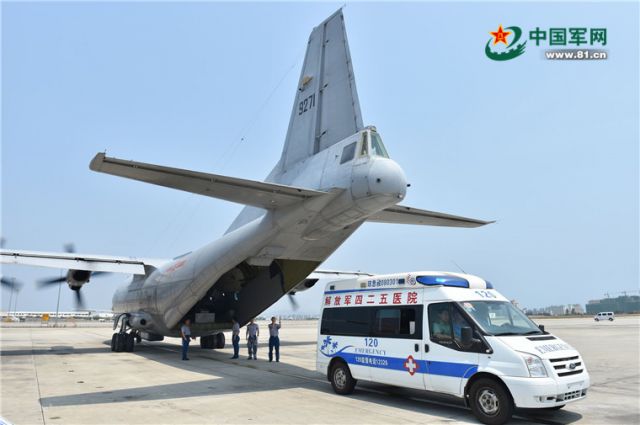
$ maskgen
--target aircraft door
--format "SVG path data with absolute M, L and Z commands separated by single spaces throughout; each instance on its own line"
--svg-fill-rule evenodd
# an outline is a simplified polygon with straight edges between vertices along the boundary
M 466 327 L 474 329 L 472 325 L 461 312 L 459 308 L 452 302 L 431 303 L 427 306 L 425 325 L 425 351 L 424 357 L 426 369 L 424 376 L 426 390 L 446 393 L 460 396 L 469 377 L 477 371 L 479 360 L 478 346 L 474 344 L 466 347 L 462 340 L 462 329 Z

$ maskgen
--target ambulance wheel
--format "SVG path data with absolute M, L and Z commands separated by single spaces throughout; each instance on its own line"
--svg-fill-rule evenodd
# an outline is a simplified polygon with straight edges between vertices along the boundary
M 512 416 L 514 408 L 513 402 L 510 395 L 505 387 L 500 383 L 492 379 L 482 378 L 477 381 L 471 386 L 470 393 L 470 403 L 471 409 L 474 414 L 482 423 L 490 425 L 500 425 L 504 424 L 510 420 Z
M 116 351 L 116 334 L 115 332 L 112 336 L 111 343 L 111 350 L 112 352 Z
M 338 394 L 344 395 L 351 394 L 353 391 L 357 382 L 352 376 L 350 372 L 349 367 L 343 361 L 338 361 L 333 367 L 331 371 L 330 377 L 330 381 L 335 392 Z
M 615 320 L 612 318 L 607 319 L 610 321 L 611 321 Z

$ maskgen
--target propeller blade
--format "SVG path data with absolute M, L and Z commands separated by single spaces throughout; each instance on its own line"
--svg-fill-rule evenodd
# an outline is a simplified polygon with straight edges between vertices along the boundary
M 40 288 L 46 287 L 46 286 L 59 283 L 65 282 L 67 281 L 67 277 L 65 276 L 63 277 L 54 278 L 46 279 L 42 279 L 38 281 L 38 284 Z
M 0 279 L 1 284 L 9 289 L 20 290 L 22 286 L 22 283 L 18 281 L 14 278 L 10 278 L 2 277 Z
M 84 303 L 80 288 L 76 289 L 73 289 L 74 293 L 75 291 L 76 310 L 80 310 L 84 309 Z
M 92 278 L 98 276 L 103 276 L 108 275 L 113 273 L 111 272 L 99 271 L 95 271 L 90 273 Z
M 295 294 L 293 293 L 289 293 L 288 296 L 289 301 L 293 309 L 293 310 L 297 310 L 299 306 L 295 298 Z

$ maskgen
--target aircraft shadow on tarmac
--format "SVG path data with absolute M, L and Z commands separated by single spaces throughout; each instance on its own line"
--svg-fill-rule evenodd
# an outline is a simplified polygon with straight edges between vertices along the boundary
M 269 363 L 263 358 L 256 361 L 245 360 L 244 354 L 238 361 L 229 359 L 229 353 L 212 350 L 204 350 L 194 347 L 190 349 L 190 362 L 180 361 L 180 347 L 174 344 L 156 342 L 136 345 L 136 352 L 114 354 L 104 348 L 76 349 L 70 347 L 51 347 L 67 353 L 102 352 L 106 355 L 137 356 L 172 367 L 201 374 L 211 374 L 214 379 L 95 392 L 78 393 L 63 396 L 43 397 L 39 400 L 43 407 L 54 407 L 134 401 L 147 401 L 279 390 L 291 388 L 302 388 L 328 393 L 334 393 L 327 379 L 314 371 L 286 363 Z M 469 410 L 457 399 L 427 392 L 372 383 L 359 382 L 355 392 L 348 397 L 355 399 L 416 412 L 439 416 L 459 422 L 478 423 Z M 547 412 L 522 410 L 516 412 L 512 423 L 569 424 L 581 419 L 582 415 L 566 410 Z M 15 350 L 1 355 L 18 355 L 18 351 L 33 354 L 32 350 Z M 308 342 L 282 343 L 282 345 L 315 345 Z M 51 354 L 57 350 L 43 349 L 36 354 Z M 266 347 L 260 347 L 264 350 L 260 354 L 266 357 Z M 274 381 L 272 374 L 278 375 L 278 379 Z M 105 341 L 104 345 L 109 345 L 111 341 Z

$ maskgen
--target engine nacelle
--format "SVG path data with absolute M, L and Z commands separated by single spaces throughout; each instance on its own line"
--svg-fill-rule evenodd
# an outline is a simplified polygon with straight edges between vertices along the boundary
M 293 294 L 307 290 L 311 288 L 316 284 L 319 279 L 305 279 L 300 283 L 293 288 L 289 293 L 289 294 Z
M 128 320 L 129 324 L 132 328 L 141 330 L 142 329 L 147 329 L 152 327 L 152 322 L 151 318 L 148 314 L 144 313 L 135 313 L 129 315 Z
M 90 280 L 91 275 L 92 271 L 82 270 L 78 270 L 70 269 L 67 273 L 66 279 L 70 289 L 77 290 Z

